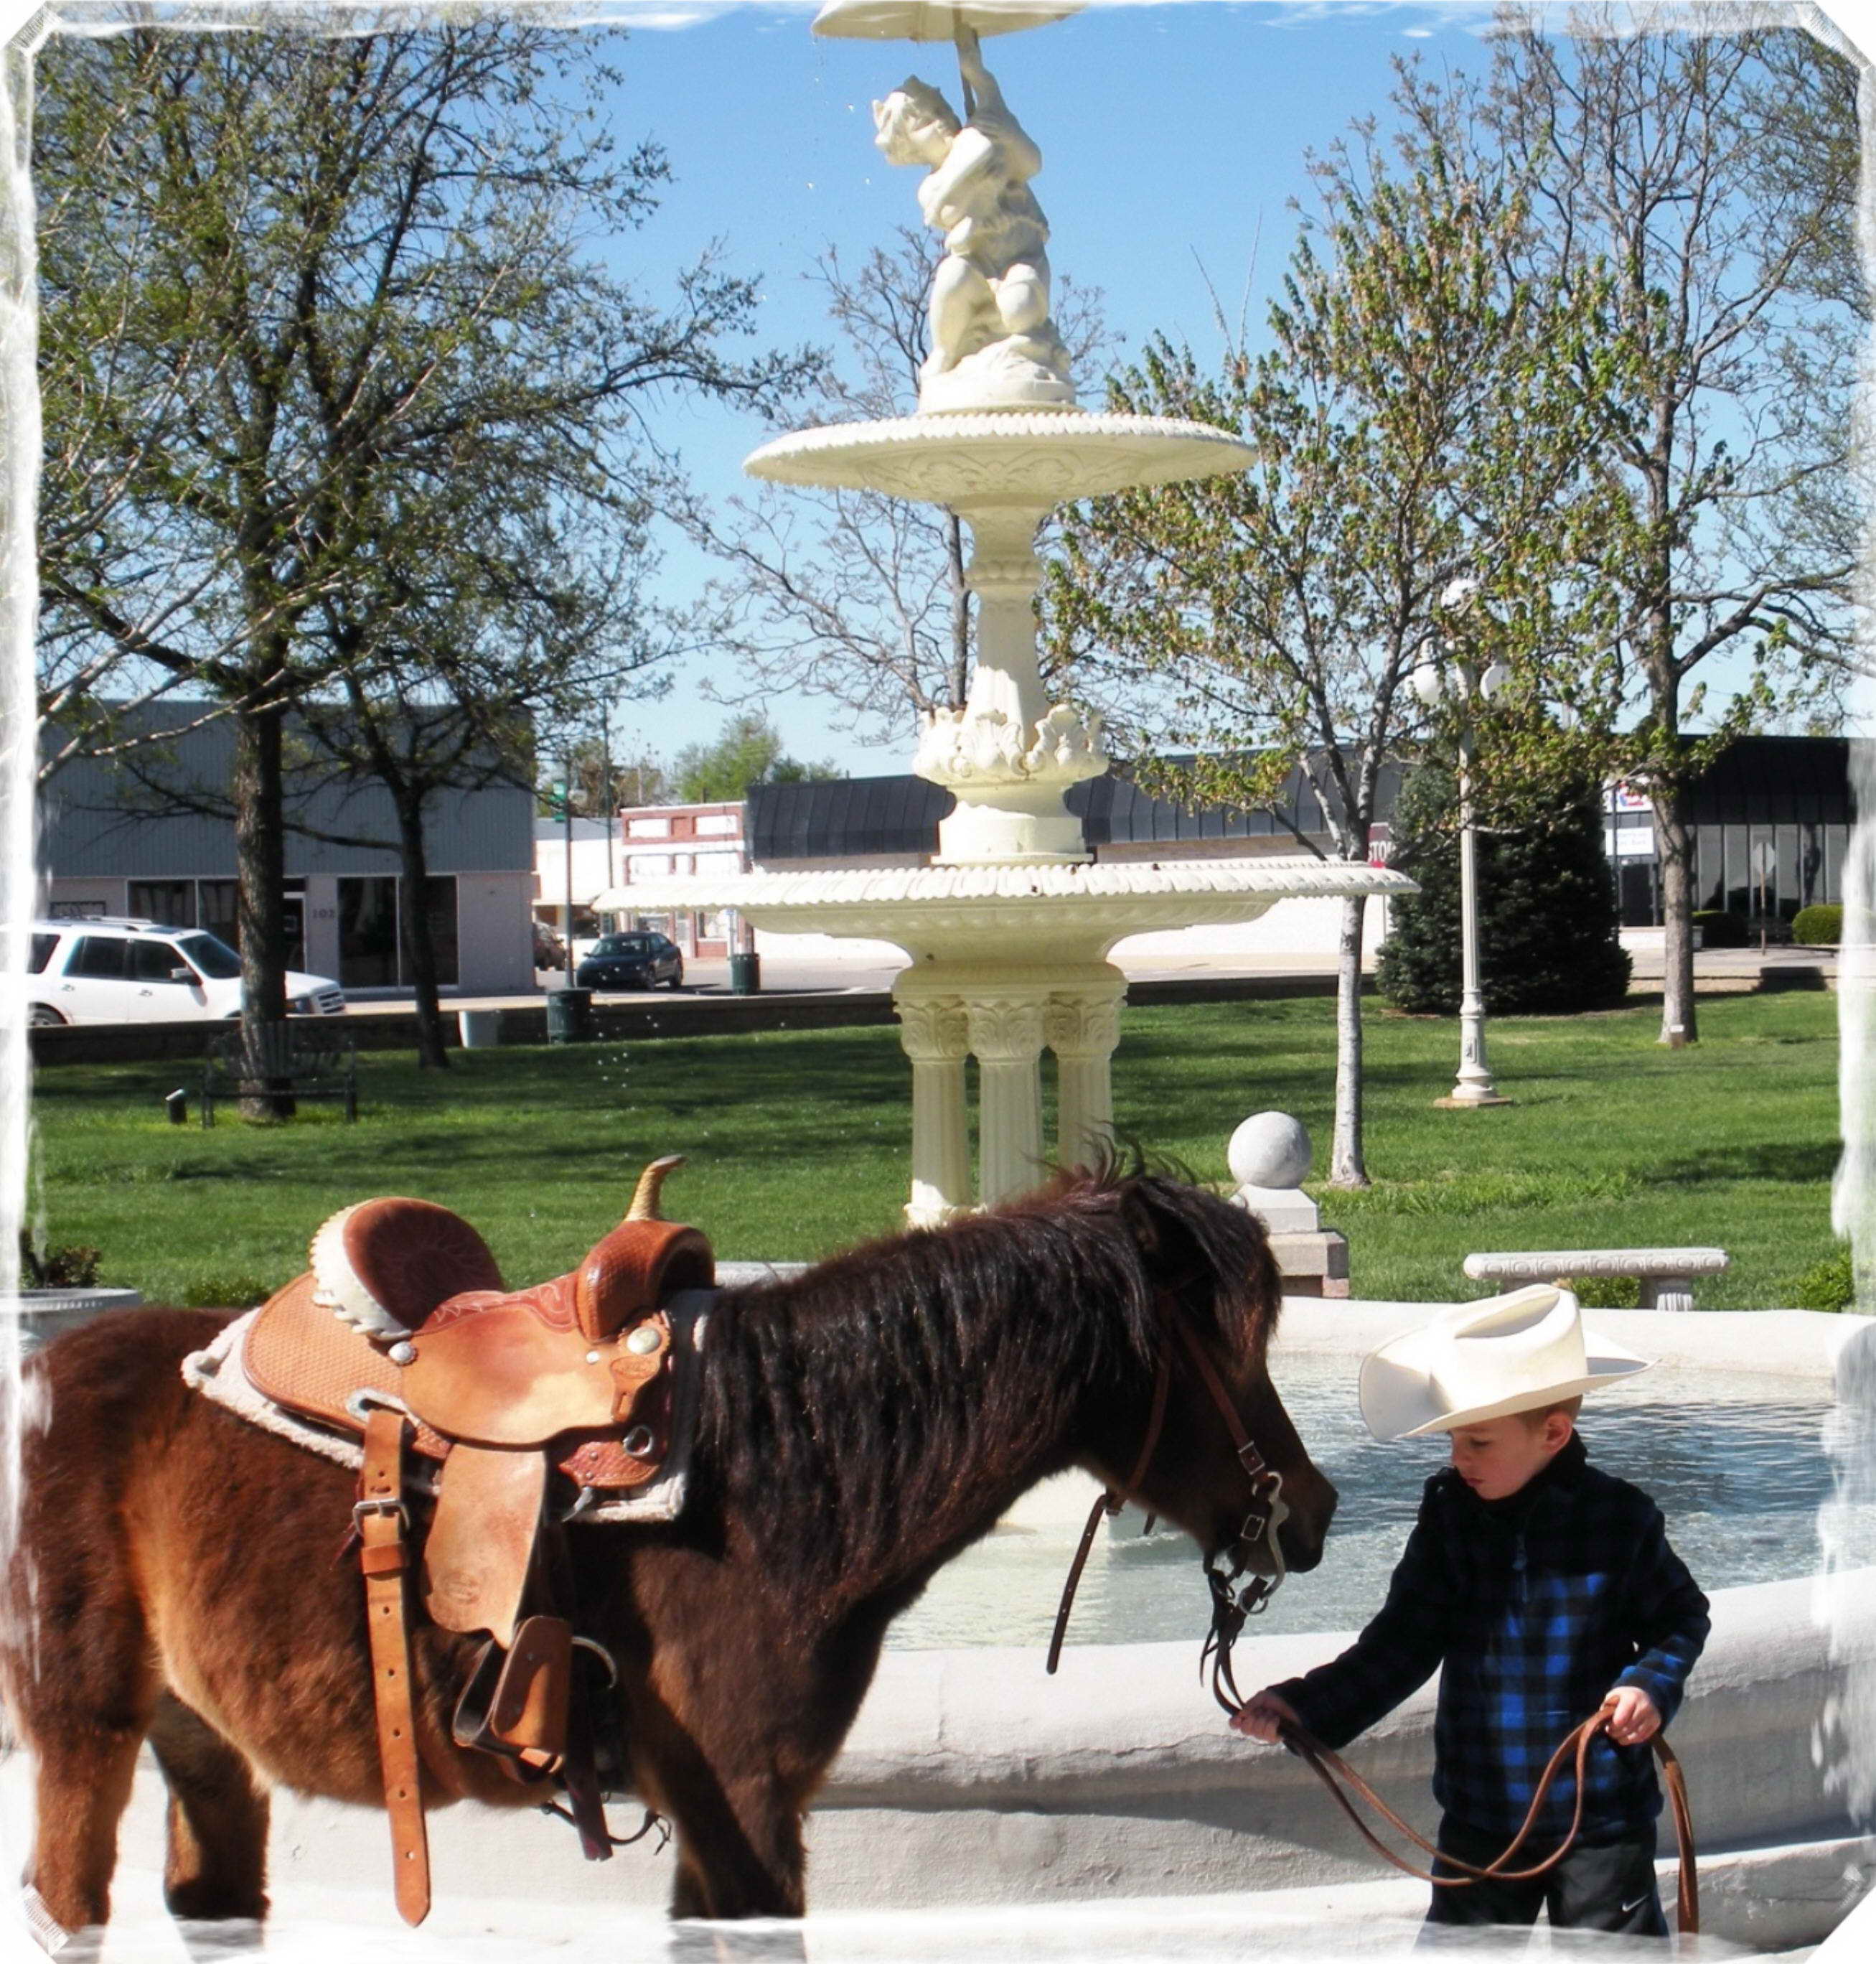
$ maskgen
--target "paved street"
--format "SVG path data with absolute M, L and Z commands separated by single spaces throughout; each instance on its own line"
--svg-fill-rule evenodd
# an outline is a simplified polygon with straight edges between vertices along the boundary
M 1122 959 L 1118 964 L 1132 983 L 1182 979 L 1313 977 L 1328 984 L 1336 974 L 1333 959 L 1321 953 L 1288 956 L 1234 952 L 1212 956 L 1197 953 Z M 765 953 L 762 971 L 764 994 L 877 994 L 887 992 L 902 964 L 845 962 L 814 955 L 790 958 Z M 1835 951 L 1788 946 L 1699 951 L 1695 958 L 1696 984 L 1702 993 L 1756 989 L 1764 969 L 1813 969 L 1833 978 L 1837 967 Z M 444 1008 L 520 1007 L 540 1003 L 546 991 L 562 985 L 559 972 L 541 972 L 537 992 L 503 996 L 444 996 Z M 687 960 L 683 994 L 726 996 L 730 993 L 727 961 Z M 1651 937 L 1630 948 L 1634 964 L 1631 987 L 1642 993 L 1658 992 L 1663 974 L 1663 953 L 1658 939 Z M 410 999 L 407 993 L 350 997 L 348 1010 L 358 1015 L 408 1012 Z M 598 1002 L 645 1003 L 667 998 L 669 990 L 606 993 Z

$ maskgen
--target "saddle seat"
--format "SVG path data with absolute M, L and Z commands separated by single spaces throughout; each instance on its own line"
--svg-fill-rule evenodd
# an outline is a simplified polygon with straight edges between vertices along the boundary
M 373 1404 L 397 1404 L 411 1415 L 418 1452 L 442 1460 L 457 1443 L 497 1448 L 552 1448 L 554 1465 L 579 1485 L 610 1490 L 639 1485 L 657 1472 L 669 1445 L 670 1324 L 661 1302 L 677 1289 L 710 1287 L 714 1265 L 707 1240 L 695 1229 L 659 1220 L 627 1220 L 606 1236 L 575 1270 L 524 1291 L 506 1292 L 493 1257 L 474 1228 L 448 1210 L 420 1200 L 385 1197 L 335 1215 L 313 1239 L 313 1266 L 264 1305 L 245 1341 L 243 1364 L 256 1389 L 277 1404 L 335 1428 L 360 1434 Z

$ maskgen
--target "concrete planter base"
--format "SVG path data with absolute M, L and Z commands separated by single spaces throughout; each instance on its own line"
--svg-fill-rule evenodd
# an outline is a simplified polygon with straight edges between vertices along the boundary
M 21 1290 L 18 1298 L 22 1349 L 28 1351 L 64 1330 L 107 1310 L 139 1307 L 144 1301 L 140 1292 L 133 1288 L 95 1287 Z

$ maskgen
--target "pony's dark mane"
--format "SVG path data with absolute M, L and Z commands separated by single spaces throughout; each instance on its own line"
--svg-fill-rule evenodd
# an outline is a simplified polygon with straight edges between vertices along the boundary
M 1194 1186 L 1164 1176 L 1110 1169 L 1063 1176 L 1041 1192 L 993 1212 L 859 1247 L 793 1280 L 723 1292 L 710 1323 L 700 1419 L 701 1454 L 758 1533 L 772 1535 L 794 1562 L 831 1574 L 874 1568 L 919 1525 L 966 1534 L 958 1471 L 968 1468 L 973 1488 L 1031 1476 L 1089 1392 L 1150 1388 L 1163 1333 L 1159 1292 L 1168 1292 L 1228 1358 L 1259 1364 L 1278 1313 L 1279 1282 L 1261 1225 L 1245 1211 Z

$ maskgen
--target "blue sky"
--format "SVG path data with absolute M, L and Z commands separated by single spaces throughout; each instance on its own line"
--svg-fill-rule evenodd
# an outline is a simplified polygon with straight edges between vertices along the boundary
M 1099 6 L 1054 26 L 989 40 L 985 58 L 1046 159 L 1035 187 L 1051 226 L 1050 258 L 1057 271 L 1105 290 L 1109 324 L 1134 349 L 1156 328 L 1215 348 L 1211 287 L 1255 329 L 1288 258 L 1297 223 L 1288 201 L 1308 194 L 1306 152 L 1329 145 L 1358 116 L 1386 116 L 1393 58 L 1416 55 L 1438 69 L 1483 66 L 1490 5 L 1370 5 L 1334 8 L 1185 0 L 1179 4 Z M 829 243 L 852 262 L 916 216 L 915 172 L 892 169 L 873 150 L 870 102 L 913 72 L 957 98 L 954 57 L 948 47 L 813 38 L 809 7 L 741 8 L 667 28 L 636 28 L 619 49 L 615 129 L 621 140 L 651 134 L 665 146 L 675 178 L 655 219 L 626 242 L 620 266 L 651 287 L 720 235 L 736 270 L 763 276 L 767 339 L 780 345 L 826 338 L 826 324 L 807 271 Z M 671 405 L 659 417 L 660 432 L 681 447 L 698 489 L 717 501 L 742 488 L 739 460 L 762 436 L 754 420 Z M 681 675 L 667 701 L 628 711 L 638 740 L 666 755 L 714 731 L 727 712 L 700 699 L 701 669 Z M 827 728 L 824 704 L 778 702 L 772 713 L 791 751 L 860 772 L 906 768 L 907 756 L 863 749 Z M 701 567 L 688 549 L 672 548 L 665 582 L 674 596 L 694 586 Z

